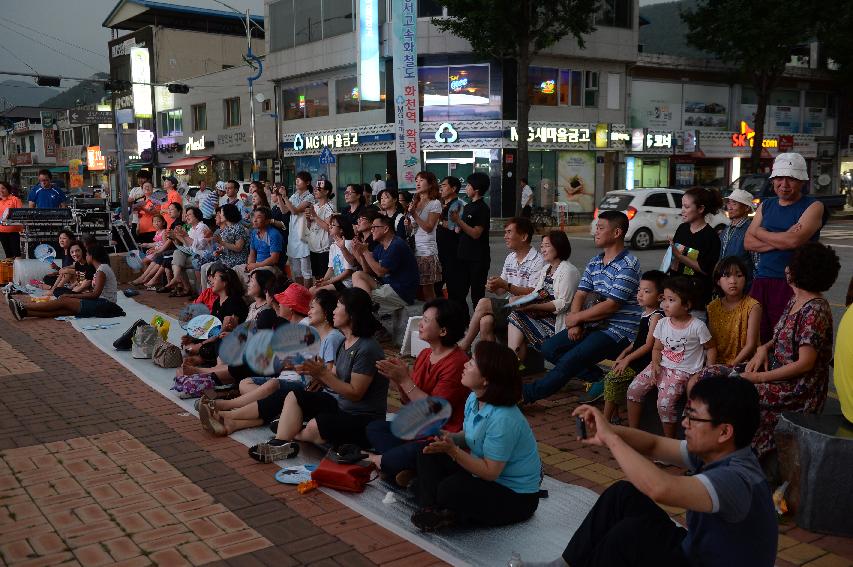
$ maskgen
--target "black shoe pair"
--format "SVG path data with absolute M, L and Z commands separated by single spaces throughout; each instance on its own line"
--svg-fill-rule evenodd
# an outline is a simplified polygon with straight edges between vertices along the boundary
M 455 514 L 452 510 L 444 509 L 424 508 L 414 513 L 411 517 L 412 523 L 420 530 L 426 532 L 432 532 L 454 526 L 456 522 Z

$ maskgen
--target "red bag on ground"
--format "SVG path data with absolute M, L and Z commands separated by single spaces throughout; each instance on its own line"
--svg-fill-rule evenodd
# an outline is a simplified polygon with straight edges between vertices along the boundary
M 374 477 L 375 468 L 372 462 L 366 461 L 350 464 L 337 463 L 326 457 L 322 459 L 318 466 L 311 474 L 311 478 L 321 486 L 341 491 L 358 493 L 363 492 L 366 484 L 378 477 L 378 472 Z

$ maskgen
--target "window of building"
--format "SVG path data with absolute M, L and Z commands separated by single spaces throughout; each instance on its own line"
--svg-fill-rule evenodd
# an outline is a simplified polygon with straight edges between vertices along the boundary
M 267 113 L 272 112 L 272 101 L 269 99 L 265 99 L 262 103 L 262 112 Z
M 563 106 L 582 106 L 581 96 L 582 88 L 582 71 L 570 70 L 560 70 L 559 76 L 560 80 L 559 85 L 559 104 Z
M 293 27 L 293 21 L 294 11 L 293 0 L 278 0 L 269 4 L 269 15 L 271 28 L 277 31 L 269 35 L 270 39 L 270 51 L 277 51 L 291 48 L 294 46 Z
M 599 73 L 596 71 L 585 71 L 584 107 L 598 107 L 599 101 Z
M 183 133 L 182 122 L 182 109 L 175 109 L 158 113 L 160 134 L 163 136 L 171 136 L 180 135 Z M 83 134 L 84 140 L 84 145 L 88 145 L 87 139 L 89 134 L 87 129 L 84 128 Z
M 192 111 L 193 131 L 203 131 L 207 129 L 206 103 L 201 103 L 203 104 L 192 105 Z
M 448 68 L 448 99 L 450 105 L 489 104 L 489 98 L 490 78 L 489 74 L 490 70 L 488 65 L 468 65 L 466 66 L 453 66 Z
M 354 28 L 355 17 L 352 0 L 323 0 L 322 5 L 322 29 L 323 37 L 327 38 L 352 32 Z
M 336 80 L 335 84 L 336 96 L 336 114 L 342 114 L 370 110 L 383 109 L 385 104 L 385 76 L 384 71 L 380 70 L 380 101 L 366 101 L 360 99 L 357 77 L 348 77 Z
M 322 30 L 321 3 L 316 1 L 301 1 L 294 3 L 293 18 L 295 45 L 296 46 L 322 39 Z
M 418 18 L 436 17 L 440 17 L 444 15 L 444 9 L 440 2 L 436 0 L 420 0 L 418 3 Z
M 237 97 L 225 99 L 223 102 L 224 114 L 224 128 L 239 126 L 241 121 L 240 110 L 240 98 Z
M 319 82 L 306 85 L 304 88 L 305 96 L 305 117 L 310 117 L 327 116 L 329 113 L 328 86 L 328 82 Z
M 542 106 L 557 106 L 558 102 L 557 81 L 558 83 L 558 72 L 556 68 L 534 67 L 530 67 L 528 79 L 528 93 L 531 106 L 535 105 Z
M 74 145 L 73 140 L 73 130 L 69 129 L 65 129 L 60 131 L 60 145 L 65 147 Z
M 310 117 L 327 116 L 329 112 L 328 87 L 328 82 L 320 82 L 282 90 L 283 120 L 290 120 Z
M 603 26 L 633 29 L 633 0 L 601 0 L 598 11 L 595 17 L 595 24 L 598 26 Z
M 91 143 L 90 130 L 86 127 L 82 127 L 81 129 L 82 141 L 82 145 L 87 146 L 91 145 Z
M 29 135 L 31 136 L 28 136 L 30 152 L 34 152 L 36 151 L 35 146 L 35 136 L 33 135 Z
M 448 105 L 448 71 L 446 66 L 440 67 L 422 67 L 418 69 L 419 77 L 419 90 L 421 101 L 421 106 L 425 107 L 430 106 L 444 106 Z

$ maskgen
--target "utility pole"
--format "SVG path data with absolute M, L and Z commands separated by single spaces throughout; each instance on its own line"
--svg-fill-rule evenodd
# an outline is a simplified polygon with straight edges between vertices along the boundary
M 259 172 L 259 168 L 256 149 L 256 130 L 255 126 L 254 93 L 253 84 L 256 79 L 260 77 L 262 70 L 260 60 L 254 56 L 252 49 L 250 12 L 247 8 L 246 13 L 247 54 L 247 60 L 256 60 L 259 66 L 258 73 L 254 76 L 250 76 L 248 79 L 250 108 L 250 119 L 252 150 L 252 179 L 255 179 L 255 175 Z
M 119 111 L 115 109 L 115 99 L 113 96 L 113 109 L 116 138 L 116 147 L 117 157 L 116 161 L 117 167 L 117 173 L 116 178 L 118 183 L 121 218 L 126 226 L 130 226 L 128 206 L 128 184 L 126 166 L 126 159 L 123 136 L 124 132 L 122 119 Z

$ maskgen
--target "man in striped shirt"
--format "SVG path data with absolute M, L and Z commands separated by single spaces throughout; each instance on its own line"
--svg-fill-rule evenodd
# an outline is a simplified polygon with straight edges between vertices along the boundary
M 591 401 L 600 397 L 598 390 L 602 390 L 601 373 L 596 364 L 605 359 L 614 359 L 634 339 L 639 323 L 641 311 L 636 299 L 640 276 L 639 260 L 625 249 L 624 238 L 628 228 L 628 218 L 623 212 L 606 210 L 599 215 L 594 238 L 596 247 L 604 251 L 589 262 L 581 279 L 570 310 L 566 315 L 566 329 L 546 340 L 541 349 L 543 356 L 556 366 L 540 379 L 524 385 L 523 398 L 526 404 L 555 394 L 571 379 L 581 374 L 594 377 L 595 381 L 584 401 Z

